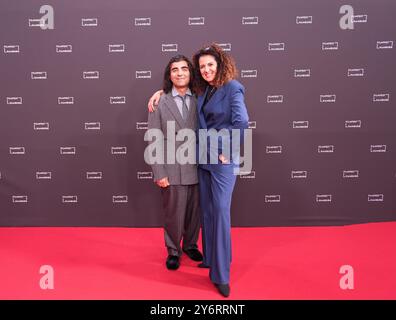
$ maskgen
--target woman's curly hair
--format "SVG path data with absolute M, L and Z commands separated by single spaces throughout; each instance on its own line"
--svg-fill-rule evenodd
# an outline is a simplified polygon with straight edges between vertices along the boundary
M 194 54 L 193 59 L 193 63 L 195 75 L 194 91 L 199 94 L 203 93 L 208 85 L 208 82 L 204 80 L 201 74 L 200 70 L 199 61 L 200 57 L 206 55 L 210 55 L 214 57 L 217 63 L 217 72 L 213 82 L 214 87 L 218 88 L 226 83 L 231 80 L 237 78 L 237 70 L 233 58 L 223 50 L 220 46 L 215 43 L 213 43 L 208 46 L 203 47 L 199 51 Z

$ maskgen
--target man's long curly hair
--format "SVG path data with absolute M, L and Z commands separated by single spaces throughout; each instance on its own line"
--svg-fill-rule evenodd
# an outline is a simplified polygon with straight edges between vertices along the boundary
M 202 48 L 194 54 L 193 59 L 193 63 L 195 75 L 194 87 L 197 94 L 202 94 L 205 90 L 208 85 L 208 82 L 204 80 L 201 74 L 199 65 L 199 61 L 200 57 L 206 55 L 210 55 L 214 57 L 217 63 L 217 72 L 213 82 L 214 87 L 218 88 L 226 83 L 231 80 L 237 78 L 237 70 L 233 58 L 223 50 L 220 46 L 215 43 L 209 45 Z
M 168 63 L 165 69 L 163 79 L 163 85 L 162 90 L 166 93 L 170 92 L 172 90 L 173 84 L 171 80 L 170 79 L 171 67 L 173 63 L 177 62 L 184 61 L 187 63 L 190 73 L 190 78 L 189 87 L 192 92 L 194 92 L 193 83 L 194 85 L 194 77 L 193 66 L 189 59 L 183 55 L 177 55 L 173 57 L 172 57 Z

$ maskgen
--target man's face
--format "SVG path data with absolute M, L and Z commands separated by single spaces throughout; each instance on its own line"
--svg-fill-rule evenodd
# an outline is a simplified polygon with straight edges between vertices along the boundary
M 178 88 L 181 88 L 188 87 L 190 82 L 190 73 L 187 62 L 185 61 L 178 61 L 180 62 L 175 62 L 171 64 L 170 71 L 170 79 L 174 86 Z

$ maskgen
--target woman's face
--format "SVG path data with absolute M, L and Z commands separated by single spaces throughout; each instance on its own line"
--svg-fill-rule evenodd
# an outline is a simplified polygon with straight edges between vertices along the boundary
M 217 71 L 217 63 L 215 59 L 212 55 L 204 55 L 199 58 L 199 64 L 200 72 L 204 80 L 208 82 L 208 83 L 212 85 L 216 75 Z

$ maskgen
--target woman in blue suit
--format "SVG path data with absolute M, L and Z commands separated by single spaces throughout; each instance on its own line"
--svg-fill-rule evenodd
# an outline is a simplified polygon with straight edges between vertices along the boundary
M 239 131 L 240 137 L 239 141 L 243 141 L 243 130 L 248 128 L 248 116 L 244 100 L 244 87 L 236 80 L 237 72 L 233 59 L 216 44 L 212 44 L 199 50 L 193 57 L 193 63 L 195 75 L 194 84 L 194 90 L 198 96 L 198 127 L 201 132 L 207 130 L 209 134 L 205 136 L 199 135 L 199 147 L 205 145 L 209 151 L 204 153 L 204 157 L 199 157 L 198 168 L 202 231 L 203 261 L 198 267 L 210 269 L 209 277 L 218 290 L 223 296 L 228 297 L 230 293 L 231 231 L 230 211 L 232 195 L 236 180 L 236 168 L 238 164 L 238 157 L 232 158 L 232 153 L 227 151 L 239 149 L 229 143 L 225 140 L 219 139 L 217 146 L 210 145 L 210 132 L 221 133 L 227 132 L 229 137 L 235 137 L 231 132 Z M 149 102 L 149 110 L 154 111 L 153 107 L 158 101 L 162 91 L 158 91 L 151 98 Z
M 234 170 L 237 165 L 237 159 L 232 159 L 231 152 L 223 152 L 225 145 L 224 140 L 214 149 L 209 145 L 210 153 L 216 152 L 219 160 L 212 163 L 208 154 L 206 161 L 198 161 L 198 175 L 199 179 L 203 249 L 204 257 L 203 263 L 198 266 L 211 268 L 209 275 L 211 280 L 223 296 L 229 296 L 230 291 L 231 229 L 230 212 L 232 195 L 236 180 L 236 175 Z M 228 130 L 229 134 L 227 137 L 232 137 L 231 131 L 239 130 L 243 139 L 243 130 L 248 128 L 248 115 L 244 100 L 244 87 L 236 79 L 236 70 L 234 60 L 215 43 L 198 51 L 193 57 L 193 63 L 196 74 L 195 84 L 198 97 L 198 129 L 205 129 L 217 132 Z M 203 141 L 201 135 L 200 142 L 200 147 Z M 228 143 L 228 151 L 232 145 Z

